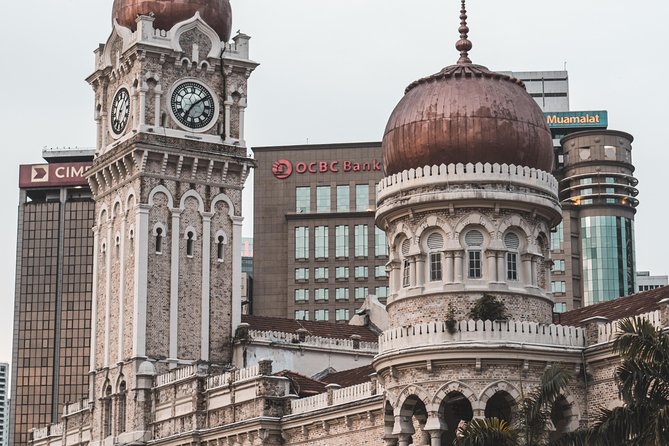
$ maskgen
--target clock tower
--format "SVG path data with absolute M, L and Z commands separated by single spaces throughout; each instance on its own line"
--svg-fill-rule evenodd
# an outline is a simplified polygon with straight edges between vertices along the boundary
M 92 407 L 92 446 L 113 437 L 118 444 L 140 443 L 150 440 L 150 390 L 154 374 L 189 365 L 203 369 L 230 366 L 232 336 L 241 319 L 241 198 L 243 185 L 255 162 L 248 157 L 244 135 L 244 114 L 247 102 L 247 80 L 258 64 L 249 59 L 249 36 L 238 34 L 229 42 L 232 14 L 227 0 L 183 0 L 163 1 L 115 0 L 113 11 L 113 30 L 107 42 L 96 50 L 95 72 L 87 79 L 95 91 L 95 118 L 97 125 L 97 156 L 88 178 L 96 203 L 96 211 L 90 387 Z

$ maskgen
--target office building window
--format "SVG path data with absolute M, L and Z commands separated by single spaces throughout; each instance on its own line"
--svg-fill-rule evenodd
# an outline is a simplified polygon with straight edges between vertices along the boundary
M 557 259 L 553 261 L 553 265 L 552 270 L 554 272 L 563 272 L 567 269 L 566 268 L 565 260 L 563 260 Z
M 349 309 L 336 309 L 336 321 L 348 321 L 349 319 Z
M 336 267 L 335 274 L 336 272 L 336 279 L 348 279 L 349 277 L 349 267 Z
M 554 304 L 553 312 L 556 313 L 563 313 L 567 311 L 567 304 L 565 303 L 559 302 Z
M 551 284 L 551 291 L 554 293 L 566 293 L 566 282 L 564 281 L 553 281 Z
M 310 213 L 310 195 L 311 191 L 310 187 L 296 187 L 296 213 Z
M 296 302 L 308 302 L 309 298 L 309 290 L 307 289 L 295 289 L 294 293 L 295 301 Z
M 338 301 L 348 301 L 349 299 L 349 289 L 347 288 L 336 288 L 335 291 L 335 299 Z
M 355 288 L 355 299 L 358 300 L 364 300 L 368 295 L 369 294 L 368 287 L 359 287 Z
M 327 280 L 329 277 L 329 269 L 326 267 L 316 267 L 314 271 L 314 279 L 317 280 Z
M 318 302 L 327 302 L 329 299 L 329 289 L 327 288 L 319 288 L 315 290 L 315 301 Z
M 468 277 L 474 279 L 478 279 L 482 278 L 482 261 L 481 248 L 483 244 L 484 238 L 483 234 L 477 230 L 470 230 L 465 237 L 465 242 L 467 246 L 468 273 Z
M 375 295 L 379 298 L 387 298 L 389 293 L 389 287 L 387 286 L 380 286 L 375 288 Z
M 319 186 L 316 188 L 317 196 L 317 212 L 322 213 L 331 212 L 331 190 L 330 186 Z
M 387 240 L 385 232 L 377 227 L 375 227 L 375 257 L 384 257 L 388 256 L 388 247 Z
M 564 240 L 563 227 L 562 221 L 551 233 L 551 250 L 561 250 L 561 245 Z
M 304 281 L 309 279 L 309 269 L 307 268 L 296 268 L 295 271 L 295 280 L 298 281 Z
M 296 310 L 295 313 L 295 319 L 298 320 L 309 320 L 309 311 L 307 310 Z
M 384 265 L 377 265 L 375 268 L 375 277 L 378 278 L 386 278 L 387 276 L 386 266 Z
M 367 279 L 368 277 L 368 267 L 366 266 L 356 266 L 355 269 L 355 279 Z
M 363 212 L 368 210 L 370 206 L 369 205 L 369 185 L 365 184 L 357 184 L 355 190 L 356 194 L 355 197 L 356 211 Z
M 368 257 L 368 225 L 355 225 L 355 257 Z
M 337 225 L 336 228 L 336 258 L 345 258 L 349 256 L 349 227 L 345 225 Z
M 507 280 L 514 281 L 518 281 L 518 266 L 517 262 L 518 258 L 518 252 L 520 244 L 520 239 L 517 234 L 511 232 L 506 234 L 504 240 L 507 251 L 506 258 Z
M 314 314 L 316 322 L 317 321 L 328 321 L 329 319 L 329 310 L 327 309 L 318 309 L 320 310 L 315 310 Z
M 315 254 L 316 258 L 328 258 L 328 226 L 317 226 L 315 229 Z
M 587 185 L 592 184 L 592 178 L 583 178 L 579 180 L 579 185 Z
M 295 259 L 309 259 L 309 227 L 295 227 Z
M 350 186 L 346 185 L 338 185 L 337 188 L 337 212 L 350 212 Z
M 430 253 L 430 281 L 442 281 L 442 253 Z

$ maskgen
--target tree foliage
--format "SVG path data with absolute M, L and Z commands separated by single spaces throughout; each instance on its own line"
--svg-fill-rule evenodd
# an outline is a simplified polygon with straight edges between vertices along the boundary
M 475 320 L 491 321 L 508 319 L 506 312 L 506 308 L 503 302 L 500 301 L 492 295 L 484 294 L 475 304 L 470 313 L 470 317 Z

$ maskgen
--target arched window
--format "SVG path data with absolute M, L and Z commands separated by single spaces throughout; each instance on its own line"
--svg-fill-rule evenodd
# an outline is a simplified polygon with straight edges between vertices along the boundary
M 401 247 L 401 251 L 403 260 L 402 265 L 402 287 L 409 287 L 411 278 L 410 277 L 410 262 L 407 257 L 409 253 L 410 247 L 410 241 L 411 240 L 407 239 L 402 242 Z
M 518 281 L 518 252 L 520 244 L 520 238 L 514 233 L 510 232 L 505 235 L 504 240 L 505 246 L 508 251 L 506 255 L 506 262 L 507 280 L 512 281 Z
M 222 262 L 224 259 L 224 248 L 225 238 L 221 235 L 219 235 L 217 239 L 217 257 L 218 261 Z
M 157 227 L 155 231 L 155 250 L 156 254 L 162 254 L 163 234 L 163 230 L 161 227 Z
M 474 279 L 478 279 L 482 278 L 482 247 L 484 240 L 483 234 L 478 230 L 470 230 L 465 236 L 465 242 L 467 250 L 468 274 L 468 278 Z
M 112 397 L 111 399 L 112 391 L 112 387 L 108 384 L 105 390 L 105 395 L 103 399 L 103 439 L 111 435 L 112 435 Z
M 440 251 L 444 246 L 443 234 L 436 232 L 432 232 L 427 239 L 427 247 L 429 255 L 429 281 L 441 281 L 443 276 L 442 267 L 442 254 Z
M 125 380 L 119 386 L 118 411 L 118 432 L 122 433 L 126 431 L 126 396 L 127 392 Z
M 193 231 L 189 231 L 186 235 L 186 253 L 188 257 L 192 257 L 193 256 L 194 246 L 195 235 Z

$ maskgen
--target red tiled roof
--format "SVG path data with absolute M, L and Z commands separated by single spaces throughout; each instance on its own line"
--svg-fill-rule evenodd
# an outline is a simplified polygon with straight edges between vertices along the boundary
M 362 341 L 371 342 L 378 342 L 378 336 L 367 327 L 353 326 L 346 324 L 339 324 L 327 322 L 313 321 L 300 321 L 284 318 L 265 317 L 248 315 L 243 315 L 242 322 L 250 324 L 250 330 L 267 331 L 275 331 L 289 333 L 295 333 L 302 328 L 308 331 L 308 335 L 328 338 L 341 339 L 350 339 L 350 335 L 360 335 Z
M 669 286 L 639 293 L 598 304 L 589 306 L 563 313 L 555 315 L 554 322 L 558 324 L 576 326 L 583 325 L 581 321 L 597 316 L 607 318 L 610 322 L 623 318 L 654 311 L 660 308 L 658 304 L 661 300 L 669 298 Z
M 291 391 L 301 397 L 305 397 L 323 393 L 326 391 L 326 383 L 312 379 L 298 373 L 287 370 L 275 373 L 274 376 L 278 376 L 290 379 Z
M 363 367 L 330 374 L 322 378 L 322 381 L 329 384 L 337 384 L 343 387 L 348 387 L 364 383 L 370 381 L 369 375 L 375 373 L 374 368 L 370 365 L 368 365 Z

